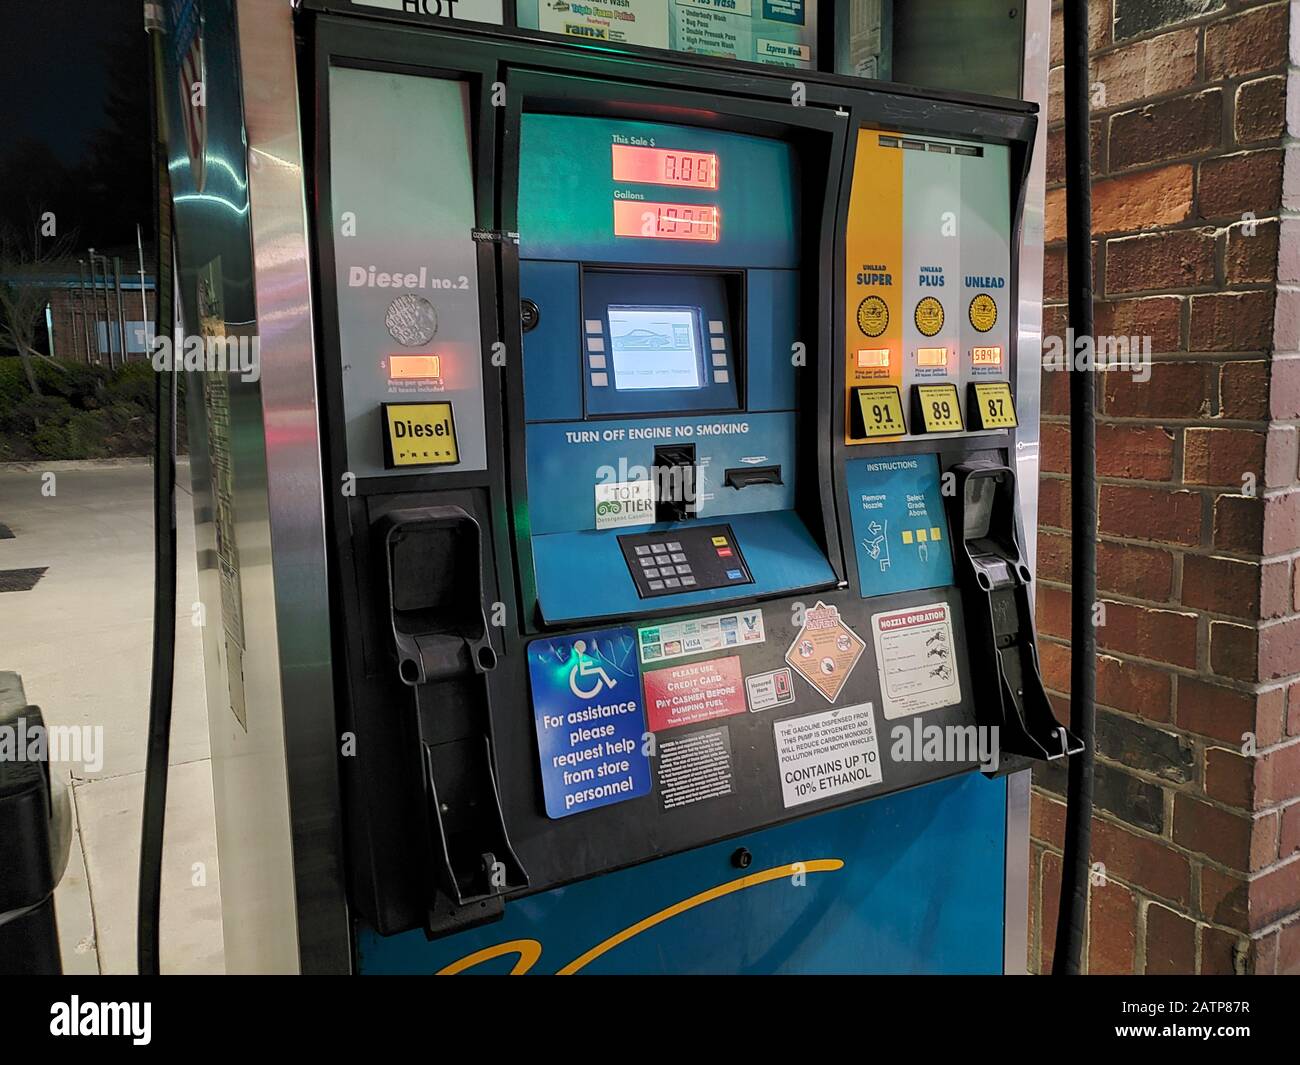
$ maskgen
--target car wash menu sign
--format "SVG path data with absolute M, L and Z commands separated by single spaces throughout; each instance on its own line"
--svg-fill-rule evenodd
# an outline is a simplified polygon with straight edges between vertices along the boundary
M 518 25 L 592 42 L 639 45 L 736 60 L 809 68 L 816 64 L 816 0 L 518 0 Z

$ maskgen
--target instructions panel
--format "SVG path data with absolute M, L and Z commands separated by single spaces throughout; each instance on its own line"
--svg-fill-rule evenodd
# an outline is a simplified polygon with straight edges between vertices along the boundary
M 941 603 L 875 615 L 871 620 L 881 685 L 883 714 L 890 720 L 958 703 L 962 700 L 955 658 L 953 634 L 948 604 Z
M 882 777 L 872 704 L 866 703 L 801 717 L 788 718 L 773 723 L 784 804 L 787 808 L 881 783 Z

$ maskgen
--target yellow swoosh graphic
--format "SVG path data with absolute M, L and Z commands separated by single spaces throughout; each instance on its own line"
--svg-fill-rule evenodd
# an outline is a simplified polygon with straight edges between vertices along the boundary
M 818 859 L 805 862 L 795 862 L 754 873 L 714 887 L 687 898 L 649 916 L 595 946 L 558 971 L 557 975 L 572 975 L 600 956 L 644 931 L 691 909 L 729 894 L 800 873 L 829 872 L 841 869 L 845 863 L 838 859 Z
M 542 946 L 540 942 L 528 938 L 503 942 L 472 953 L 446 966 L 434 975 L 455 975 L 486 961 L 511 953 L 518 954 L 518 958 L 509 975 L 522 975 L 528 972 L 542 954 Z
M 743 876 L 693 895 L 647 917 L 599 943 L 559 970 L 556 975 L 571 975 L 578 972 L 592 961 L 644 931 L 689 910 L 724 896 L 776 880 L 801 874 L 838 871 L 846 864 L 841 859 L 816 859 L 805 862 L 794 862 Z M 519 954 L 510 975 L 523 975 L 531 969 L 542 953 L 542 943 L 529 939 L 510 940 L 472 953 L 440 969 L 436 975 L 453 975 L 461 973 L 481 963 L 508 954 Z

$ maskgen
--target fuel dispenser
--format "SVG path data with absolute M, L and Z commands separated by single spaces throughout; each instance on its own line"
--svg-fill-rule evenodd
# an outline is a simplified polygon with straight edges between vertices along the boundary
M 301 3 L 297 11 L 241 2 L 175 5 L 171 50 L 179 74 L 197 46 L 210 70 L 205 129 L 174 93 L 172 141 L 180 293 L 188 332 L 259 336 L 261 380 L 209 373 L 189 392 L 203 591 L 228 967 L 376 972 L 851 971 L 997 972 L 1023 966 L 1028 759 L 1058 759 L 1079 749 L 1043 694 L 1031 614 L 1042 190 L 1041 129 L 1032 103 L 865 79 L 907 64 L 920 80 L 943 73 L 905 48 L 844 59 L 848 20 L 814 4 L 631 4 L 620 19 L 566 4 Z M 1028 96 L 1045 95 L 1047 4 L 1041 2 L 985 43 L 1010 53 Z

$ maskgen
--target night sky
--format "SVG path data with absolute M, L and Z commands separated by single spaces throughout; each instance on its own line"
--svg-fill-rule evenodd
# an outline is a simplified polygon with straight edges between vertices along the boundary
M 143 29 L 142 0 L 4 0 L 0 5 L 0 200 L 0 212 L 10 221 L 23 221 L 20 212 L 32 210 L 36 198 L 75 225 L 83 244 L 133 241 L 134 220 L 149 222 L 147 39 Z

